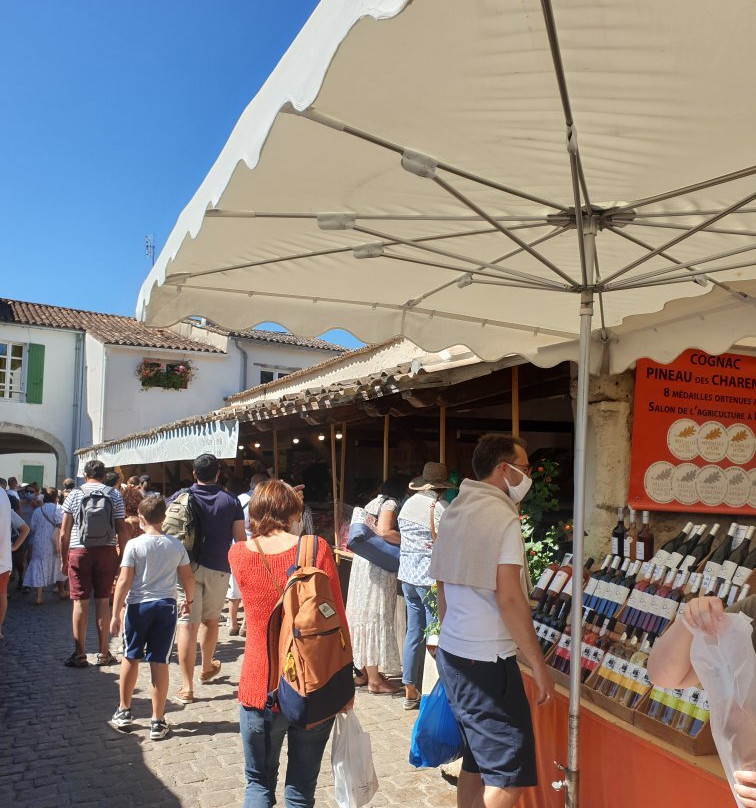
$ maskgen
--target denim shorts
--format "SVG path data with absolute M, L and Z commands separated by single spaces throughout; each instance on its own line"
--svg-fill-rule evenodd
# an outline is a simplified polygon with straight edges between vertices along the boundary
M 436 663 L 453 713 L 460 729 L 463 741 L 463 755 L 462 768 L 465 772 L 480 774 L 484 785 L 500 788 L 531 787 L 537 785 L 535 746 L 529 705 L 515 656 L 490 662 L 465 659 L 437 648 Z

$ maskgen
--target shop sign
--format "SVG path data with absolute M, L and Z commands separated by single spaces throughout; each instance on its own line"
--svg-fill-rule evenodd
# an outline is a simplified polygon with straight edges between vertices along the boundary
M 634 404 L 629 503 L 637 510 L 756 514 L 756 357 L 736 354 L 710 355 L 694 349 L 683 352 L 673 363 L 665 365 L 644 359 L 637 362 Z

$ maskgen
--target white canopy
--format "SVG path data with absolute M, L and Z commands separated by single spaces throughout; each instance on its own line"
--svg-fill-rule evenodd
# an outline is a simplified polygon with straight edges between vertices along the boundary
M 154 325 L 168 325 L 188 315 L 202 315 L 235 329 L 273 318 L 300 334 L 312 335 L 340 325 L 367 342 L 402 334 L 430 351 L 463 342 L 486 360 L 517 352 L 540 364 L 538 349 L 577 341 L 578 301 L 558 292 L 582 286 L 572 179 L 565 135 L 565 117 L 544 18 L 538 1 L 494 3 L 483 0 L 324 0 L 241 118 L 213 168 L 178 221 L 141 292 L 137 315 Z M 613 330 L 631 314 L 661 312 L 668 300 L 703 295 L 708 290 L 689 279 L 663 286 L 638 287 L 641 278 L 650 283 L 702 272 L 733 287 L 755 276 L 756 202 L 747 201 L 722 221 L 706 222 L 756 194 L 753 140 L 756 106 L 751 102 L 756 14 L 749 0 L 734 0 L 723 7 L 676 0 L 557 4 L 555 22 L 565 71 L 570 142 L 579 142 L 578 176 L 584 178 L 594 217 L 605 326 Z M 736 171 L 742 179 L 656 200 L 675 190 Z M 756 334 L 754 308 L 744 306 L 739 336 Z M 660 359 L 664 339 L 643 345 L 643 354 Z M 520 249 L 517 239 L 534 242 L 537 256 Z M 677 238 L 683 240 L 649 259 L 655 250 Z M 692 325 L 699 348 L 708 336 Z
M 756 10 L 751 0 L 714 4 L 675 0 L 582 0 L 468 0 L 323 0 L 242 117 L 208 176 L 181 215 L 140 294 L 137 315 L 150 324 L 166 326 L 189 315 L 202 315 L 235 330 L 272 318 L 298 333 L 312 336 L 337 325 L 372 343 L 401 334 L 431 352 L 460 342 L 488 361 L 514 352 L 538 364 L 578 358 L 575 454 L 574 562 L 581 566 L 584 534 L 586 421 L 589 367 L 619 371 L 641 356 L 668 361 L 687 346 L 717 353 L 756 335 L 756 188 L 753 139 L 756 123 L 752 86 L 756 63 Z M 568 808 L 577 806 L 580 664 L 571 665 L 569 740 L 565 780 Z M 572 643 L 579 648 L 582 576 L 572 576 Z

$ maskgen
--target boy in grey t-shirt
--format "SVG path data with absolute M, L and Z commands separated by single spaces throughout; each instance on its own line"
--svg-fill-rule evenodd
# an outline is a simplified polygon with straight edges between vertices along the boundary
M 152 687 L 151 692 L 153 712 L 151 720 L 150 738 L 157 741 L 165 737 L 169 731 L 164 715 L 169 680 L 168 667 L 177 621 L 177 577 L 181 582 L 186 597 L 178 610 L 182 616 L 190 613 L 193 600 L 194 581 L 187 552 L 180 541 L 161 532 L 166 510 L 165 502 L 161 496 L 151 496 L 142 500 L 138 507 L 139 522 L 144 534 L 127 542 L 120 562 L 121 570 L 116 587 L 110 631 L 114 636 L 121 629 L 121 610 L 126 605 L 123 629 L 124 650 L 121 665 L 119 685 L 120 702 L 111 722 L 120 729 L 132 724 L 131 701 L 137 679 L 140 659 L 150 662 Z

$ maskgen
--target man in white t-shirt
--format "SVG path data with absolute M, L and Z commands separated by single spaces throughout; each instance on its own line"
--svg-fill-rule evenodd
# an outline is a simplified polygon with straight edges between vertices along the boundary
M 463 480 L 457 498 L 450 504 L 440 522 L 429 573 L 438 583 L 439 616 L 442 622 L 436 659 L 440 677 L 463 738 L 463 762 L 458 784 L 457 805 L 461 808 L 512 808 L 525 788 L 537 785 L 535 749 L 530 710 L 515 655 L 519 647 L 532 667 L 539 705 L 551 699 L 555 688 L 534 633 L 528 601 L 527 569 L 517 506 L 530 488 L 530 468 L 524 442 L 509 435 L 483 435 L 473 453 L 472 464 L 477 480 Z

